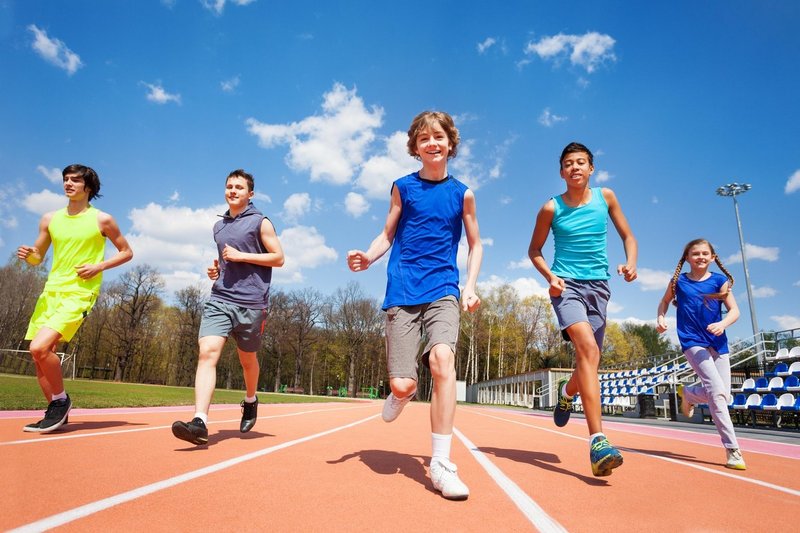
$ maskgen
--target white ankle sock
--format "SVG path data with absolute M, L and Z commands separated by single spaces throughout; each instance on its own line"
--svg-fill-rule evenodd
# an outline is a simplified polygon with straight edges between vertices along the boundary
M 452 434 L 446 435 L 432 433 L 432 459 L 439 458 L 449 460 L 452 438 Z
M 245 402 L 248 403 L 253 403 L 255 402 L 257 398 L 255 394 L 254 396 L 251 397 L 247 396 L 245 398 Z
M 54 394 L 51 399 L 51 401 L 61 400 L 65 400 L 67 397 L 65 390 L 58 394 Z
M 595 433 L 589 436 L 589 441 L 590 445 L 591 445 L 594 439 L 599 436 L 605 437 L 604 433 L 600 432 L 596 433 Z
M 570 399 L 574 396 L 572 396 L 567 393 L 567 383 L 564 383 L 564 385 L 562 387 L 561 393 L 563 397 L 570 398 Z
M 207 424 L 208 419 L 208 415 L 205 413 L 197 412 L 196 414 L 195 412 L 194 418 L 199 418 L 202 420 L 204 424 Z

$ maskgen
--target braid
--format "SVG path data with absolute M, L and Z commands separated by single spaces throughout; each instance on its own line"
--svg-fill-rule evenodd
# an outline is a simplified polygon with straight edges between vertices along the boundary
M 685 253 L 679 262 L 672 277 L 670 284 L 672 288 L 673 292 L 672 304 L 677 307 L 677 282 L 681 272 L 683 266 L 685 262 Z
M 720 270 L 725 274 L 729 281 L 728 288 L 727 292 L 731 292 L 734 284 L 734 278 L 727 269 L 722 263 L 718 256 L 715 256 L 715 261 Z

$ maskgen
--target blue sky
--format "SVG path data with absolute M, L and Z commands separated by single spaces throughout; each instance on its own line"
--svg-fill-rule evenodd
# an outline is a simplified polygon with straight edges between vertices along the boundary
M 32 244 L 40 214 L 63 206 L 59 169 L 75 161 L 94 167 L 101 176 L 104 196 L 94 204 L 115 216 L 135 251 L 134 264 L 148 263 L 160 268 L 171 291 L 203 280 L 214 251 L 210 228 L 223 206 L 224 178 L 231 169 L 244 168 L 256 176 L 256 203 L 274 222 L 287 254 L 286 266 L 275 273 L 276 285 L 288 290 L 312 285 L 327 294 L 355 279 L 375 298 L 383 298 L 386 264 L 361 274 L 349 273 L 345 260 L 347 249 L 366 248 L 385 222 L 391 181 L 419 166 L 404 153 L 405 133 L 413 116 L 425 109 L 442 109 L 455 116 L 463 143 L 449 171 L 474 188 L 485 253 L 479 289 L 509 282 L 523 294 L 544 294 L 543 283 L 525 256 L 536 214 L 547 198 L 564 191 L 557 160 L 563 146 L 576 139 L 596 151 L 594 184 L 614 189 L 640 244 L 639 281 L 631 284 L 612 278 L 612 320 L 654 321 L 656 307 L 685 243 L 699 235 L 710 239 L 736 279 L 735 294 L 744 315 L 729 331 L 734 337 L 750 335 L 750 322 L 732 200 L 715 196 L 716 187 L 734 181 L 750 183 L 753 188 L 739 199 L 759 327 L 770 331 L 800 326 L 800 99 L 797 95 L 800 78 L 800 3 L 792 1 L 628 2 L 485 2 L 385 3 L 366 2 L 170 1 L 0 1 L 0 256 L 8 259 L 19 244 Z M 612 264 L 622 261 L 622 247 L 612 225 L 608 237 Z

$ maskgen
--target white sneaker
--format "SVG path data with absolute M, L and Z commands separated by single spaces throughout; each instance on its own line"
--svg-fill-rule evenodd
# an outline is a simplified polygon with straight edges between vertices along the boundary
M 392 422 L 399 416 L 405 406 L 414 396 L 416 394 L 416 390 L 404 398 L 398 398 L 392 393 L 386 398 L 382 412 L 382 417 L 385 422 Z
M 443 497 L 450 500 L 466 500 L 469 495 L 469 489 L 458 477 L 456 465 L 448 460 L 441 458 L 436 458 L 431 460 L 430 474 L 434 487 L 437 491 L 441 492 Z
M 725 466 L 728 468 L 739 470 L 746 470 L 746 465 L 743 458 L 742 454 L 738 448 L 726 448 L 727 458 L 727 462 Z

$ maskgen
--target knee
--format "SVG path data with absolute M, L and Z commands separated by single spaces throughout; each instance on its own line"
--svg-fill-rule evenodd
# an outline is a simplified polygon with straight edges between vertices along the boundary
M 29 346 L 29 351 L 34 361 L 39 362 L 43 360 L 49 356 L 53 351 L 53 346 L 49 344 L 40 342 L 33 340 Z
M 198 364 L 202 366 L 215 366 L 221 354 L 221 350 L 205 347 L 201 345 L 199 352 L 198 359 Z
M 454 355 L 450 347 L 444 344 L 440 344 L 433 347 L 429 354 L 429 365 L 432 375 L 436 378 L 441 379 L 455 373 L 454 362 Z
M 400 398 L 404 398 L 415 392 L 417 387 L 417 383 L 413 380 L 409 379 L 403 379 L 399 380 L 392 380 L 390 383 L 390 387 L 395 397 Z

